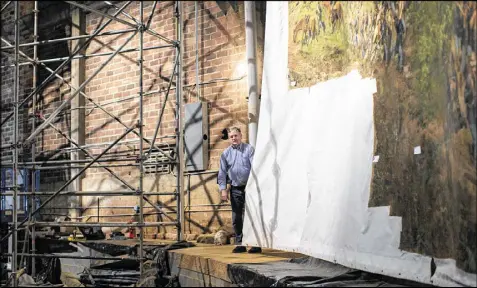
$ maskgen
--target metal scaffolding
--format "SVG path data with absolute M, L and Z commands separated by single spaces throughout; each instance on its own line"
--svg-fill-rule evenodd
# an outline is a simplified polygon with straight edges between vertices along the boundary
M 116 257 L 106 258 L 36 254 L 35 235 L 35 227 L 93 227 L 138 227 L 140 232 L 138 260 L 140 264 L 140 273 L 143 274 L 143 256 L 144 227 L 177 226 L 177 240 L 183 240 L 184 204 L 184 188 L 183 125 L 181 117 L 182 105 L 182 53 L 183 49 L 182 32 L 182 1 L 175 1 L 174 10 L 176 40 L 169 39 L 151 29 L 151 22 L 159 1 L 154 1 L 151 13 L 145 16 L 144 1 L 128 1 L 119 8 L 107 1 L 103 2 L 114 10 L 113 14 L 103 12 L 88 5 L 73 1 L 64 1 L 72 7 L 107 18 L 105 22 L 91 34 L 39 41 L 39 8 L 38 1 L 34 1 L 33 17 L 33 43 L 19 43 L 20 32 L 19 28 L 20 6 L 19 1 L 9 1 L 1 7 L 2 14 L 9 5 L 14 5 L 15 27 L 14 44 L 3 38 L 1 51 L 14 51 L 14 65 L 6 65 L 1 68 L 14 67 L 14 83 L 13 112 L 1 121 L 1 126 L 14 120 L 13 143 L 4 148 L 12 149 L 13 155 L 12 162 L 2 163 L 3 167 L 13 167 L 13 192 L 0 194 L 4 196 L 13 196 L 13 219 L 8 232 L 0 241 L 6 241 L 12 235 L 13 245 L 12 253 L 3 253 L 3 256 L 12 256 L 11 275 L 15 276 L 19 269 L 18 256 L 30 258 L 32 262 L 32 276 L 35 276 L 35 257 L 49 258 L 102 259 L 121 259 Z M 137 123 L 131 128 L 110 111 L 83 92 L 84 88 L 113 60 L 116 55 L 130 52 L 139 52 L 137 61 L 139 68 L 138 78 L 139 94 L 122 100 L 138 99 L 139 112 Z M 34 216 L 58 195 L 85 196 L 83 195 L 106 196 L 120 195 L 138 197 L 139 201 L 139 222 L 130 224 L 121 222 L 99 222 L 99 213 L 97 222 L 36 222 Z M 125 128 L 124 132 L 112 143 L 101 143 L 96 146 L 107 146 L 100 154 L 94 155 L 86 150 L 86 145 L 82 145 L 52 123 L 63 112 L 75 97 L 82 97 L 91 103 L 91 107 L 101 110 Z M 144 62 L 143 51 L 168 47 L 175 49 L 175 57 L 172 74 L 167 85 L 167 90 L 144 92 L 143 78 Z M 152 152 L 162 152 L 169 161 L 165 163 L 176 166 L 177 178 L 176 191 L 162 193 L 144 191 L 144 162 L 150 158 Z M 37 192 L 36 181 L 33 175 L 31 182 L 31 191 L 19 192 L 17 180 L 18 169 L 29 167 L 33 171 L 53 169 L 67 169 L 78 172 L 69 178 L 58 190 L 50 192 Z M 48 126 L 68 141 L 71 147 L 63 150 L 73 153 L 81 151 L 87 159 L 37 161 L 35 143 L 38 135 Z M 67 191 L 68 187 L 89 168 L 102 168 L 127 187 L 128 191 Z M 46 118 L 37 112 L 38 92 L 56 78 L 71 89 L 70 96 Z M 59 72 L 74 60 L 92 57 L 108 57 L 86 80 L 76 87 L 61 76 Z M 144 95 L 166 92 L 162 105 L 153 138 L 149 139 L 144 136 Z M 99 36 L 132 34 L 114 52 L 86 54 L 82 52 L 92 40 Z M 69 56 L 51 59 L 39 59 L 37 46 L 82 39 Z M 162 120 L 169 94 L 174 88 L 176 96 L 175 134 L 157 138 Z M 41 124 L 36 127 L 36 121 L 32 121 L 31 133 L 19 141 L 19 111 L 27 105 L 32 108 L 32 113 Z M 139 142 L 139 155 L 125 157 L 121 159 L 106 156 L 107 152 L 116 146 L 132 141 Z M 33 76 L 32 90 L 23 100 L 19 100 L 20 82 L 19 66 L 31 65 Z M 171 217 L 168 212 L 154 204 L 148 197 L 152 195 L 171 195 L 177 197 L 176 218 Z M 133 187 L 113 171 L 110 167 L 126 167 L 138 167 L 139 177 L 139 187 Z M 18 251 L 18 234 L 19 230 L 24 230 L 31 235 L 30 253 Z M 17 196 L 28 196 L 29 214 L 23 221 L 18 221 Z M 171 221 L 167 222 L 144 222 L 144 207 L 155 209 L 156 213 L 164 215 Z M 175 150 L 174 157 L 168 154 L 156 144 L 156 139 L 175 137 Z M 166 44 L 150 47 L 144 47 L 144 33 L 162 40 Z M 113 21 L 127 25 L 129 29 L 105 32 L 101 32 Z M 19 161 L 20 148 L 31 148 L 31 162 Z M 139 18 L 134 18 L 124 10 L 134 3 L 139 6 Z M 37 84 L 39 65 L 51 73 L 43 81 Z M 140 47 L 125 49 L 123 48 L 136 36 Z M 41 195 L 49 196 L 38 208 L 35 204 L 34 197 Z M 33 47 L 33 59 L 20 50 L 25 47 Z M 60 62 L 55 70 L 48 68 L 47 63 Z M 131 132 L 139 138 L 132 140 L 123 140 Z M 14 286 L 18 286 L 17 277 L 12 277 Z M 119 14 L 126 16 L 129 20 L 118 18 Z M 111 164 L 124 161 L 128 164 Z M 176 86 L 171 87 L 175 79 Z M 23 57 L 21 63 L 18 57 Z

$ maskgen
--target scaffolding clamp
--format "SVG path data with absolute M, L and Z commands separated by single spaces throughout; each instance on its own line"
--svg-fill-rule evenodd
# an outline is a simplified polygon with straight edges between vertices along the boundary
M 137 28 L 139 32 L 143 32 L 147 30 L 147 28 L 145 24 L 141 23 L 139 23 L 137 27 Z
M 44 120 L 44 115 L 40 112 L 38 111 L 34 113 L 34 117 L 40 119 L 40 120 Z

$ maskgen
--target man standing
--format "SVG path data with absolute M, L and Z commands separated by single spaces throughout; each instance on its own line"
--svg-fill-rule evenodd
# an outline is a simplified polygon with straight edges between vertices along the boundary
M 236 127 L 231 127 L 229 134 L 231 145 L 222 154 L 220 158 L 220 167 L 218 177 L 218 182 L 222 201 L 228 201 L 230 192 L 230 198 L 232 209 L 232 221 L 236 239 L 235 243 L 236 245 L 232 252 L 235 253 L 241 253 L 246 252 L 246 248 L 241 245 L 243 236 L 242 231 L 244 218 L 245 202 L 245 189 L 248 179 L 254 154 L 254 148 L 249 144 L 242 142 L 242 137 L 241 130 Z M 253 247 L 247 252 L 252 253 L 261 253 L 261 247 Z M 228 184 L 232 185 L 228 188 Z

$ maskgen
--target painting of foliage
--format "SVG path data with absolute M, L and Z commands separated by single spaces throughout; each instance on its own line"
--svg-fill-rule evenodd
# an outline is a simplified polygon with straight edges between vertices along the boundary
M 476 170 L 477 154 L 477 111 L 476 80 L 477 6 L 475 2 L 409 1 L 289 1 L 289 83 L 291 89 L 310 86 L 318 82 L 342 76 L 357 68 L 364 77 L 372 77 L 377 80 L 378 92 L 374 95 L 375 155 L 380 155 L 379 162 L 373 164 L 373 174 L 369 207 L 391 205 L 391 214 L 402 217 L 401 249 L 439 258 L 451 258 L 457 260 L 458 267 L 468 272 L 476 273 L 476 218 L 477 174 Z M 413 149 L 419 145 L 421 149 L 421 154 L 415 154 Z

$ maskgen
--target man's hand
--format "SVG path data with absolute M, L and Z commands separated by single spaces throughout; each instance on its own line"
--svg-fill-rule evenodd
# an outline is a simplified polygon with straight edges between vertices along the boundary
M 222 202 L 227 202 L 229 197 L 229 193 L 228 189 L 224 189 L 226 190 L 222 190 L 221 193 L 221 198 Z

